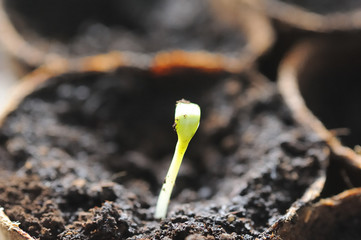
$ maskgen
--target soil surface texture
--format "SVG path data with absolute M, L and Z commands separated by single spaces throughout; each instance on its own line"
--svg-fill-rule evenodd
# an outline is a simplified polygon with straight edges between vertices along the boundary
M 3 167 L 0 177 L 0 203 L 11 220 L 19 222 L 22 229 L 40 240 L 63 239 L 67 240 L 84 239 L 252 239 L 264 237 L 264 232 L 286 212 L 324 172 L 327 156 L 324 143 L 309 131 L 295 123 L 273 84 L 253 73 L 232 74 L 227 72 L 203 72 L 198 70 L 180 69 L 165 75 L 155 75 L 150 72 L 131 68 L 120 68 L 113 72 L 107 73 L 92 72 L 67 74 L 51 79 L 23 100 L 16 110 L 9 115 L 0 130 L 0 157 Z M 172 197 L 167 218 L 161 221 L 154 219 L 153 215 L 157 196 L 169 165 L 177 139 L 172 127 L 176 101 L 183 98 L 199 104 L 202 110 L 200 127 L 191 142 L 180 170 Z
M 70 0 L 58 0 L 54 1 L 38 0 L 30 2 L 22 0 L 5 0 L 5 7 L 15 27 L 32 44 L 44 50 L 59 53 L 63 55 L 88 55 L 107 52 L 111 50 L 146 52 L 150 53 L 165 50 L 177 49 L 188 50 L 203 50 L 219 52 L 235 55 L 245 46 L 246 40 L 243 34 L 239 31 L 238 27 L 220 20 L 217 16 L 216 9 L 212 8 L 210 1 L 204 0 L 180 0 L 176 1 L 166 0 L 135 0 L 126 2 L 115 0 L 104 1 L 100 0 L 89 1 L 85 0 L 74 1 Z

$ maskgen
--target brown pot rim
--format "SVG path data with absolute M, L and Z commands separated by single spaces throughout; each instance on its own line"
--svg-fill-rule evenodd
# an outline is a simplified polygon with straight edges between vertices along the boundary
M 315 12 L 309 11 L 301 7 L 297 6 L 293 4 L 283 2 L 279 0 L 260 0 L 263 4 L 263 9 L 269 17 L 292 26 L 300 28 L 305 30 L 323 32 L 329 32 L 337 30 L 345 30 L 343 31 L 359 29 L 361 28 L 361 10 L 357 10 L 349 11 L 342 13 L 338 13 L 320 14 Z
M 304 64 L 311 55 L 313 51 L 317 49 L 317 44 L 311 40 L 312 41 L 305 41 L 298 44 L 292 49 L 282 61 L 279 67 L 278 74 L 278 88 L 284 100 L 291 111 L 294 119 L 317 134 L 320 138 L 328 144 L 333 154 L 343 159 L 349 164 L 361 170 L 361 156 L 355 153 L 352 149 L 341 144 L 334 134 L 327 129 L 324 125 L 311 111 L 306 105 L 298 87 L 298 74 Z
M 62 58 L 55 59 L 41 66 L 24 76 L 12 90 L 7 101 L 5 103 L 3 109 L 0 110 L 0 127 L 7 115 L 14 110 L 24 97 L 32 92 L 40 84 L 44 82 L 48 79 L 55 76 L 67 73 L 75 72 L 92 71 L 104 72 L 113 70 L 119 67 L 134 67 L 140 69 L 149 69 L 153 74 L 160 75 L 167 74 L 177 69 L 197 69 L 206 72 L 214 72 L 227 71 L 233 73 L 238 73 L 248 69 L 249 71 L 254 66 L 245 64 L 240 66 L 238 61 L 233 61 L 220 54 L 213 54 L 206 52 L 190 52 L 178 50 L 179 51 L 167 51 L 160 52 L 153 57 L 145 54 L 139 54 L 127 52 L 120 52 L 114 51 L 109 53 L 80 58 L 76 58 L 67 60 Z
M 346 211 L 343 207 L 356 202 L 360 205 L 361 192 L 361 188 L 354 188 L 352 189 L 346 190 L 338 194 L 328 198 L 321 199 L 318 201 L 308 205 L 304 205 L 295 211 L 291 218 L 285 218 L 281 221 L 275 224 L 269 229 L 269 233 L 273 235 L 274 234 L 282 238 L 288 239 L 289 236 L 294 234 L 293 228 L 297 225 L 298 221 L 302 225 L 312 225 L 312 221 L 317 220 L 322 216 L 314 212 L 319 208 L 325 208 L 326 210 L 335 209 L 342 212 L 343 216 L 351 216 L 356 215 L 361 211 L 356 211 L 350 208 Z M 337 209 L 341 207 L 342 208 L 341 211 Z M 337 218 L 341 217 L 337 215 Z
M 36 240 L 33 238 L 19 227 L 19 223 L 10 221 L 10 220 L 5 213 L 4 214 L 3 208 L 0 207 L 0 239 L 5 240 Z
M 204 50 L 195 51 L 196 53 L 203 52 L 207 54 L 211 58 L 221 58 L 235 69 L 242 70 L 245 65 L 251 65 L 256 59 L 270 48 L 274 40 L 274 35 L 273 30 L 269 21 L 266 17 L 256 11 L 249 9 L 246 12 L 243 7 L 237 6 L 238 9 L 243 9 L 242 14 L 237 14 L 237 16 L 233 16 L 233 25 L 245 34 L 246 42 L 245 46 L 242 48 L 237 57 L 231 56 L 227 56 L 218 52 L 208 52 Z M 70 58 L 59 54 L 45 51 L 31 44 L 16 30 L 4 8 L 4 0 L 0 0 L 0 43 L 4 48 L 7 53 L 29 66 L 34 67 L 40 66 L 47 62 L 63 60 Z M 222 10 L 226 11 L 228 8 L 222 4 L 220 0 L 214 1 L 214 0 L 209 3 L 214 8 L 214 12 L 222 15 Z M 162 53 L 164 51 L 160 50 L 154 54 L 144 52 L 133 52 L 121 51 L 125 54 L 132 55 L 147 55 L 152 58 L 157 55 Z M 175 48 L 166 52 L 176 52 L 178 51 L 185 52 L 184 50 Z M 86 56 L 79 56 L 80 59 Z M 79 58 L 77 57 L 69 57 L 72 58 Z

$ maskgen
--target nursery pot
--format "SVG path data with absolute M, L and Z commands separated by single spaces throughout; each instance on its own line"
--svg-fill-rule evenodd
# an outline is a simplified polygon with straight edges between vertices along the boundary
M 329 198 L 323 199 L 315 203 L 302 207 L 296 211 L 294 218 L 283 222 L 274 227 L 273 233 L 279 236 L 283 239 L 291 240 L 312 239 L 326 240 L 339 239 L 357 239 L 360 235 L 359 225 L 360 223 L 361 191 L 360 187 L 354 189 L 348 190 Z
M 193 58 L 193 52 L 208 52 L 208 58 L 215 59 L 221 59 L 233 68 L 239 70 L 261 54 L 272 44 L 273 34 L 270 26 L 265 17 L 243 6 L 237 6 L 230 15 L 227 7 L 219 1 L 206 1 L 202 0 L 192 1 L 181 1 L 155 0 L 149 1 L 139 0 L 125 3 L 114 0 L 105 2 L 100 0 L 90 1 L 34 1 L 29 5 L 27 1 L 19 0 L 12 1 L 2 0 L 0 11 L 0 41 L 8 52 L 27 66 L 35 67 L 47 62 L 62 58 L 75 58 L 104 53 L 115 50 L 120 51 L 127 56 L 133 53 L 154 54 L 163 51 L 180 50 L 187 51 L 189 60 Z
M 266 15 L 278 22 L 300 29 L 311 31 L 322 32 L 343 31 L 347 31 L 360 29 L 361 25 L 361 5 L 359 1 L 355 0 L 337 1 L 338 0 L 322 1 L 307 1 L 285 0 L 260 0 L 263 6 L 261 9 Z
M 121 55 L 114 54 L 87 58 L 69 65 L 67 61 L 41 67 L 31 74 L 23 81 L 7 111 L 1 115 L 0 148 L 9 177 L 0 179 L 0 204 L 11 221 L 19 221 L 19 227 L 35 238 L 90 239 L 145 239 L 206 238 L 259 238 L 273 224 L 298 208 L 319 197 L 325 178 L 325 168 L 329 155 L 328 149 L 318 136 L 295 121 L 277 92 L 276 85 L 252 69 L 237 73 L 229 71 L 220 64 L 200 67 L 192 63 L 177 64 L 175 60 L 169 61 L 169 66 L 155 57 L 147 68 L 123 66 Z M 201 120 L 199 129 L 190 144 L 180 170 L 170 203 L 167 218 L 161 221 L 154 219 L 154 206 L 177 140 L 172 128 L 175 102 L 183 98 L 199 104 L 201 108 Z
M 338 193 L 346 189 L 361 186 L 361 158 L 357 151 L 360 138 L 360 115 L 357 109 L 361 100 L 357 90 L 361 86 L 359 64 L 361 60 L 361 50 L 359 46 L 359 36 L 341 36 L 325 39 L 312 40 L 301 43 L 294 48 L 283 61 L 279 69 L 279 81 L 278 85 L 281 93 L 296 119 L 301 123 L 316 133 L 329 145 L 332 152 L 332 156 L 329 168 L 328 180 L 324 192 L 327 196 Z

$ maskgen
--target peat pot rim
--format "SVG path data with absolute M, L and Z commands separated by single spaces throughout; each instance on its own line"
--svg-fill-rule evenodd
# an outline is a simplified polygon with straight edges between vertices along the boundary
M 66 73 L 80 72 L 85 71 L 91 71 L 104 72 L 114 70 L 119 67 L 134 67 L 140 69 L 148 70 L 158 75 L 167 74 L 177 69 L 197 69 L 206 72 L 212 72 L 227 71 L 233 73 L 238 73 L 254 67 L 245 63 L 242 67 L 238 65 L 239 62 L 230 61 L 221 54 L 214 54 L 200 51 L 196 52 L 179 51 L 167 51 L 160 52 L 153 57 L 145 54 L 139 54 L 128 52 L 120 52 L 114 51 L 109 53 L 86 57 L 66 60 L 66 59 L 59 58 L 41 66 L 24 76 L 12 90 L 5 104 L 4 108 L 0 110 L 0 127 L 7 115 L 14 110 L 24 97 L 31 93 L 40 84 L 52 77 Z
M 298 212 L 303 208 L 311 203 L 312 203 L 320 199 L 320 195 L 324 187 L 326 180 L 326 176 L 324 175 L 326 174 L 322 175 L 317 179 L 315 181 L 307 190 L 300 199 L 293 203 L 291 207 L 287 209 L 287 212 L 267 229 L 264 234 L 272 234 L 282 228 L 284 223 L 287 222 L 292 222 L 293 220 L 294 219 L 298 217 Z
M 311 111 L 306 105 L 305 101 L 301 95 L 298 83 L 298 76 L 303 66 L 311 56 L 313 52 L 319 45 L 312 41 L 305 41 L 295 46 L 283 60 L 280 65 L 278 72 L 278 88 L 285 102 L 290 109 L 295 120 L 301 124 L 315 132 L 318 136 L 328 144 L 332 153 L 344 160 L 350 165 L 356 167 L 357 169 L 361 169 L 361 157 L 350 148 L 343 145 L 332 132 L 327 129 L 324 125 Z
M 0 239 L 5 240 L 36 240 L 27 233 L 25 232 L 20 228 L 19 229 L 19 224 L 16 222 L 12 222 L 5 214 L 3 210 L 4 209 L 0 207 Z
M 274 41 L 274 32 L 269 21 L 264 15 L 245 5 L 241 2 L 239 5 L 237 1 L 219 0 L 214 0 L 209 3 L 214 13 L 219 15 L 219 21 L 227 22 L 235 28 L 244 33 L 246 42 L 242 49 L 239 52 L 238 56 L 229 56 L 216 51 L 207 51 L 202 49 L 191 51 L 187 51 L 177 48 L 166 50 L 166 52 L 186 52 L 189 54 L 202 52 L 206 54 L 211 58 L 222 58 L 233 70 L 241 71 L 245 65 L 252 65 L 255 60 L 270 48 Z M 4 0 L 0 0 L 0 43 L 8 54 L 27 66 L 33 67 L 37 67 L 53 61 L 65 61 L 65 59 L 83 58 L 87 56 L 74 57 L 46 51 L 39 48 L 31 44 L 16 30 L 4 8 Z M 160 50 L 153 53 L 141 52 L 135 52 L 120 51 L 127 55 L 143 55 L 153 58 L 164 51 Z M 233 10 L 231 14 L 227 11 L 231 9 Z M 107 53 L 98 53 L 102 55 Z
M 323 198 L 311 204 L 305 205 L 301 207 L 297 210 L 293 216 L 295 218 L 289 219 L 285 218 L 281 221 L 271 227 L 269 231 L 270 234 L 274 234 L 284 239 L 289 239 L 292 235 L 291 239 L 300 239 L 297 234 L 300 230 L 296 228 L 302 228 L 301 232 L 302 231 L 306 231 L 317 228 L 317 222 L 322 221 L 322 213 L 328 212 L 333 215 L 335 219 L 346 219 L 349 217 L 357 216 L 360 211 L 358 207 L 360 207 L 361 192 L 361 188 L 355 188 L 346 190 L 338 194 L 328 198 Z M 334 221 L 333 224 L 337 224 Z
M 263 11 L 265 11 L 267 16 L 274 19 L 292 26 L 306 30 L 312 31 L 323 32 L 330 32 L 338 30 L 345 31 L 359 29 L 361 28 L 361 10 L 347 11 L 343 13 L 337 13 L 321 14 L 314 12 L 308 11 L 301 7 L 297 6 L 293 4 L 283 2 L 279 0 L 260 0 L 263 5 Z M 243 0 L 248 1 L 250 0 Z

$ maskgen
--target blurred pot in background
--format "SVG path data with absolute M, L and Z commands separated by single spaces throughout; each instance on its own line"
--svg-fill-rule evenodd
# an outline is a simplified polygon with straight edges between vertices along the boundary
M 340 36 L 306 41 L 297 45 L 280 64 L 278 82 L 279 90 L 298 121 L 318 134 L 330 147 L 332 154 L 328 171 L 326 184 L 323 195 L 330 196 L 350 188 L 361 186 L 361 157 L 358 150 L 361 143 L 361 112 L 359 108 L 361 101 L 359 90 L 361 86 L 361 73 L 360 69 L 361 59 L 361 48 L 359 44 L 361 37 L 356 35 L 338 35 Z
M 304 0 L 300 1 L 296 0 L 259 0 L 262 4 L 266 15 L 273 19 L 290 26 L 305 30 L 323 32 L 328 32 L 338 30 L 351 30 L 360 29 L 361 25 L 361 2 L 357 0 L 347 0 L 343 1 L 335 0 L 326 0 L 320 1 Z
M 126 56 L 132 52 L 137 53 L 155 54 L 161 51 L 183 50 L 189 59 L 192 52 L 205 52 L 212 53 L 206 58 L 220 59 L 236 70 L 243 68 L 248 63 L 261 54 L 272 44 L 273 34 L 268 22 L 264 17 L 242 5 L 237 7 L 237 14 L 232 13 L 232 17 L 222 17 L 229 14 L 222 1 L 206 1 L 202 0 L 192 1 L 186 0 L 180 1 L 158 0 L 147 1 L 141 0 L 124 2 L 115 0 L 105 1 L 98 0 L 88 1 L 83 0 L 79 1 L 62 0 L 52 1 L 38 0 L 30 2 L 22 0 L 2 0 L 0 12 L 0 40 L 7 51 L 27 65 L 33 67 L 56 58 L 72 58 L 108 52 L 114 50 L 123 51 Z M 243 13 L 238 15 L 238 10 Z M 252 29 L 257 28 L 257 33 Z

